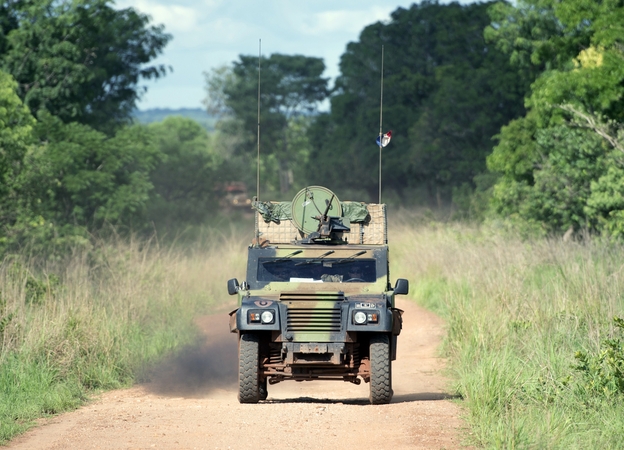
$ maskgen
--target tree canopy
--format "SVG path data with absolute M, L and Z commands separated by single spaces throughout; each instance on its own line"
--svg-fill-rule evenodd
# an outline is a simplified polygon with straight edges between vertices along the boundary
M 11 0 L 1 5 L 3 15 L 0 24 L 0 68 L 10 73 L 17 80 L 19 96 L 35 115 L 43 108 L 66 123 L 76 121 L 104 131 L 109 131 L 121 123 L 127 123 L 143 91 L 138 84 L 142 79 L 158 78 L 166 73 L 166 67 L 162 65 L 148 65 L 162 50 L 170 39 L 161 26 L 149 26 L 149 17 L 131 8 L 114 9 L 111 0 L 71 0 L 65 1 L 45 0 L 27 1 Z
M 384 186 L 405 195 L 416 190 L 428 192 L 430 200 L 441 195 L 449 199 L 453 187 L 472 182 L 475 176 L 485 171 L 485 157 L 492 149 L 491 138 L 501 126 L 524 112 L 522 99 L 528 86 L 527 79 L 510 66 L 506 55 L 485 41 L 482 29 L 491 22 L 486 12 L 489 4 L 443 5 L 429 0 L 406 9 L 400 8 L 393 12 L 389 23 L 376 23 L 365 28 L 357 42 L 349 43 L 340 63 L 341 74 L 336 81 L 336 90 L 331 99 L 331 112 L 319 118 L 311 134 L 313 149 L 311 156 L 316 168 L 315 181 L 345 187 L 359 187 L 369 192 L 372 200 L 377 189 L 377 156 L 375 140 L 379 127 L 381 61 L 381 46 L 385 48 L 383 117 L 384 131 L 393 130 L 393 141 L 384 151 Z
M 35 122 L 27 107 L 25 107 L 15 92 L 17 84 L 9 74 L 0 70 L 0 247 L 3 239 L 2 232 L 15 221 L 15 212 L 19 194 L 16 190 L 14 181 L 20 174 L 23 168 L 23 159 L 30 146 L 34 141 L 32 133 Z
M 489 168 L 502 175 L 493 192 L 493 207 L 495 212 L 506 219 L 527 225 L 542 232 L 562 232 L 568 230 L 599 230 L 614 235 L 624 235 L 622 185 L 624 170 L 620 129 L 624 113 L 624 29 L 623 24 L 624 6 L 616 2 L 525 0 L 515 6 L 498 5 L 491 10 L 497 25 L 488 29 L 491 38 L 509 53 L 512 60 L 521 67 L 535 67 L 541 70 L 532 85 L 526 103 L 529 109 L 527 115 L 502 128 L 498 143 L 488 161 Z M 546 25 L 537 27 L 535 11 L 548 11 L 538 18 Z M 552 30 L 542 34 L 535 32 L 536 28 Z
M 74 243 L 107 224 L 138 229 L 143 227 L 152 188 L 151 173 L 164 157 L 154 138 L 144 126 L 130 126 L 130 114 L 142 92 L 138 84 L 141 79 L 161 76 L 166 72 L 163 66 L 147 64 L 156 57 L 170 38 L 160 26 L 150 26 L 148 17 L 130 8 L 115 10 L 110 0 L 38 0 L 32 1 L 8 0 L 0 4 L 0 250 L 30 243 L 41 248 Z
M 289 192 L 292 176 L 293 164 L 299 159 L 297 155 L 302 149 L 294 144 L 301 143 L 296 136 L 302 122 L 301 118 L 313 114 L 328 94 L 328 79 L 321 77 L 326 67 L 320 58 L 292 55 L 273 54 L 260 59 L 261 75 L 261 95 L 260 99 L 261 123 L 261 137 L 263 144 L 263 153 L 269 157 L 267 161 L 275 160 L 277 167 L 274 171 L 279 174 L 279 188 L 282 193 Z M 206 103 L 209 110 L 229 113 L 233 116 L 226 125 L 226 132 L 243 134 L 247 137 L 240 140 L 235 151 L 244 154 L 255 154 L 255 146 L 258 120 L 257 111 L 258 75 L 258 57 L 241 55 L 230 69 L 220 68 L 206 75 L 207 98 Z
M 365 26 L 356 42 L 349 43 L 340 63 L 341 74 L 330 91 L 321 58 L 275 54 L 261 58 L 260 118 L 262 191 L 286 198 L 303 185 L 322 184 L 360 200 L 377 201 L 378 147 L 374 144 L 379 130 L 382 45 L 385 53 L 384 74 L 383 131 L 393 130 L 393 141 L 383 150 L 384 198 L 471 208 L 490 219 L 546 234 L 585 230 L 620 238 L 624 234 L 624 6 L 617 0 L 519 0 L 514 3 L 441 4 L 429 0 L 393 11 L 390 21 Z M 165 75 L 165 66 L 151 63 L 170 39 L 162 27 L 150 25 L 149 18 L 131 8 L 113 9 L 111 0 L 6 0 L 0 4 L 0 250 L 38 241 L 39 245 L 65 245 L 81 241 L 109 224 L 120 230 L 140 230 L 152 225 L 171 227 L 176 221 L 199 224 L 217 207 L 218 188 L 234 181 L 254 185 L 257 120 L 258 58 L 242 55 L 231 64 L 206 73 L 207 108 L 221 118 L 212 137 L 194 121 L 175 117 L 149 126 L 130 124 L 130 113 L 141 95 L 140 80 Z M 329 98 L 332 110 L 319 113 L 319 106 Z
M 147 131 L 154 139 L 161 156 L 150 175 L 150 180 L 154 187 L 148 206 L 147 219 L 157 225 L 172 227 L 177 223 L 200 223 L 213 213 L 216 205 L 217 185 L 223 181 L 227 173 L 223 173 L 223 158 L 217 152 L 210 137 L 205 129 L 195 121 L 181 117 L 170 117 L 159 123 L 150 124 Z

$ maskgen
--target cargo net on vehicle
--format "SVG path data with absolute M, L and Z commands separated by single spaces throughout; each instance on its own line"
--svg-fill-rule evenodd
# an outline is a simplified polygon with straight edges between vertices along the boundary
M 277 212 L 273 215 L 267 214 L 266 209 L 257 208 L 257 233 L 261 241 L 277 244 L 292 243 L 305 237 L 288 216 L 290 211 L 288 207 L 283 207 L 284 203 L 276 202 L 265 202 L 261 205 Z M 387 220 L 385 204 L 366 204 L 358 203 L 366 208 L 367 213 L 363 219 L 351 220 L 349 224 L 350 232 L 342 232 L 342 239 L 351 244 L 357 244 L 380 245 L 387 244 Z M 357 202 L 341 202 L 345 211 L 351 211 L 350 205 Z

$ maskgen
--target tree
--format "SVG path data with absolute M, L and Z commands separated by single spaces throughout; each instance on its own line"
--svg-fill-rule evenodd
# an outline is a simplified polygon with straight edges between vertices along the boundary
M 153 186 L 150 180 L 150 174 L 162 156 L 146 126 L 138 125 L 122 128 L 112 137 L 78 123 L 63 124 L 58 118 L 45 113 L 40 116 L 36 129 L 37 135 L 45 138 L 41 145 L 34 147 L 24 160 L 28 168 L 20 181 L 20 188 L 23 194 L 23 211 L 25 216 L 34 217 L 57 233 L 66 225 L 97 231 L 105 223 L 116 225 L 142 227 L 145 209 Z
M 515 5 L 502 1 L 493 4 L 487 9 L 492 22 L 485 29 L 484 33 L 487 41 L 492 43 L 504 53 L 509 55 L 511 64 L 523 73 L 529 82 L 535 80 L 543 71 L 563 68 L 582 48 L 587 46 L 589 42 L 588 28 L 581 22 L 578 27 L 568 26 L 560 20 L 559 13 L 564 2 L 554 2 L 550 0 L 519 0 Z
M 34 144 L 33 128 L 35 121 L 28 109 L 21 101 L 16 93 L 17 84 L 9 74 L 0 70 L 0 246 L 2 245 L 7 228 L 13 224 L 16 218 L 16 211 L 19 194 L 17 190 L 16 181 L 23 169 L 23 159 L 30 146 Z
M 181 117 L 169 117 L 160 123 L 150 124 L 149 129 L 163 157 L 150 174 L 150 180 L 154 187 L 148 207 L 148 219 L 158 224 L 201 222 L 215 210 L 217 185 L 222 179 L 222 159 L 216 152 L 207 131 L 195 121 Z
M 543 70 L 533 83 L 526 104 L 529 109 L 527 115 L 502 128 L 498 144 L 488 158 L 488 168 L 502 175 L 493 191 L 493 209 L 498 215 L 522 224 L 532 224 L 546 232 L 586 229 L 624 235 L 621 223 L 623 204 L 617 198 L 623 190 L 618 177 L 623 167 L 621 153 L 618 149 L 619 137 L 610 131 L 610 127 L 618 128 L 624 120 L 624 30 L 621 25 L 624 15 L 624 6 L 612 1 L 597 2 L 582 0 L 563 2 L 552 0 L 523 0 L 516 7 L 504 6 L 508 17 L 500 22 L 493 36 L 503 48 L 526 67 L 532 65 Z M 533 31 L 536 8 L 547 9 L 550 23 L 537 28 L 553 30 L 549 33 L 540 34 Z
M 432 1 L 425 1 L 408 9 L 400 8 L 392 13 L 392 20 L 386 24 L 379 22 L 364 28 L 357 42 L 349 43 L 340 63 L 341 74 L 336 83 L 336 90 L 331 99 L 331 113 L 320 117 L 311 131 L 312 155 L 319 181 L 345 188 L 359 186 L 369 192 L 371 200 L 377 198 L 378 155 L 375 139 L 379 129 L 379 118 L 381 47 L 385 48 L 384 77 L 384 130 L 393 129 L 392 143 L 383 152 L 384 186 L 407 196 L 407 191 L 426 190 L 430 199 L 450 197 L 452 187 L 472 182 L 475 176 L 485 171 L 485 158 L 492 148 L 491 138 L 503 124 L 524 112 L 522 101 L 528 83 L 508 64 L 506 56 L 484 40 L 483 29 L 490 22 L 486 12 L 488 4 L 460 5 L 456 3 L 442 5 Z
M 278 166 L 280 191 L 285 194 L 290 188 L 292 176 L 292 163 L 295 150 L 289 137 L 292 133 L 288 132 L 293 119 L 313 114 L 322 100 L 328 96 L 327 79 L 321 77 L 325 67 L 322 59 L 297 55 L 288 55 L 275 54 L 261 58 L 261 96 L 260 100 L 261 120 L 261 136 L 265 156 L 276 158 Z M 207 89 L 209 96 L 206 102 L 210 107 L 219 107 L 221 111 L 230 111 L 233 117 L 228 127 L 241 129 L 248 136 L 241 141 L 238 152 L 249 155 L 255 153 L 255 138 L 257 131 L 257 112 L 256 103 L 258 88 L 258 57 L 241 55 L 238 61 L 234 62 L 231 72 L 222 70 L 207 74 Z
M 113 8 L 111 0 L 37 0 L 32 2 L 8 1 L 1 6 L 6 15 L 0 22 L 0 66 L 17 80 L 19 96 L 35 115 L 43 108 L 66 123 L 76 121 L 110 133 L 119 124 L 126 123 L 142 92 L 138 85 L 141 79 L 158 78 L 166 73 L 164 65 L 146 65 L 160 53 L 171 37 L 163 32 L 163 26 L 149 26 L 149 17 L 130 8 L 117 10 Z
M 493 205 L 499 215 L 514 220 L 521 219 L 532 225 L 537 232 L 565 232 L 571 227 L 576 229 L 589 225 L 585 211 L 585 207 L 591 194 L 591 184 L 605 169 L 608 160 L 598 138 L 585 130 L 563 126 L 537 130 L 535 134 L 535 144 L 537 151 L 533 153 L 531 179 L 514 179 L 504 176 L 494 187 Z

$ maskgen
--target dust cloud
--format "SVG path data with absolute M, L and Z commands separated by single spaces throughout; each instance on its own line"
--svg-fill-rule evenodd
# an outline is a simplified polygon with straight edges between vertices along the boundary
M 149 382 L 145 386 L 149 391 L 162 396 L 196 398 L 207 397 L 214 389 L 230 389 L 235 387 L 237 380 L 237 366 L 238 362 L 237 335 L 229 332 L 229 316 L 225 314 L 200 317 L 194 322 L 202 332 L 196 342 L 178 351 L 155 366 L 149 372 Z

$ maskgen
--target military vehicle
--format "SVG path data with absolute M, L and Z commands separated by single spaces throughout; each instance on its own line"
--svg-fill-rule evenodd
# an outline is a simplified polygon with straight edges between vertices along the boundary
M 239 210 L 243 208 L 248 210 L 251 205 L 251 200 L 246 187 L 245 183 L 239 181 L 235 181 L 220 186 L 218 190 L 220 195 L 220 207 L 225 210 Z
M 248 249 L 246 280 L 240 283 L 236 278 L 228 280 L 229 295 L 238 295 L 238 308 L 230 313 L 230 330 L 239 337 L 238 399 L 242 403 L 256 403 L 267 398 L 268 386 L 284 381 L 337 380 L 360 384 L 362 380 L 370 384 L 370 403 L 375 404 L 389 403 L 393 395 L 391 361 L 396 359 L 397 339 L 402 325 L 401 310 L 395 308 L 395 296 L 408 293 L 408 279 L 398 279 L 393 289 L 390 282 L 385 205 L 354 202 L 340 202 L 334 193 L 324 187 L 312 186 L 301 190 L 291 202 L 253 202 L 257 210 L 255 238 Z

